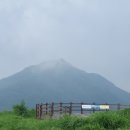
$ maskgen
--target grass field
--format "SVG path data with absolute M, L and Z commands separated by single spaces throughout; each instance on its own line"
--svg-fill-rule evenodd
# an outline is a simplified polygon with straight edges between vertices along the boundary
M 67 116 L 64 116 L 58 119 L 54 119 L 38 120 L 36 119 L 32 116 L 27 117 L 17 116 L 12 112 L 1 112 L 0 115 L 0 130 L 130 130 L 130 109 L 125 109 L 127 110 L 123 110 L 114 112 L 106 112 L 96 113 L 88 117 Z

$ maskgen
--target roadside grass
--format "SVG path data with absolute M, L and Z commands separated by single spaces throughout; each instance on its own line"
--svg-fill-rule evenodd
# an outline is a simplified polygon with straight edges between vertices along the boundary
M 2 112 L 0 114 L 0 130 L 130 130 L 130 109 L 126 109 L 124 110 L 123 110 L 112 112 L 111 111 L 107 112 L 103 112 L 95 113 L 89 116 L 89 117 L 71 116 L 66 116 L 66 115 L 57 119 L 53 119 L 39 120 L 36 119 L 32 116 L 24 117 L 15 115 L 13 112 L 6 112 L 8 111 Z

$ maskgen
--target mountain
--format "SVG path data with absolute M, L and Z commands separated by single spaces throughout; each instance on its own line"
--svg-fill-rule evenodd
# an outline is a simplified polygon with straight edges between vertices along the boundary
M 130 102 L 130 94 L 124 91 L 117 87 L 112 83 L 103 77 L 97 74 L 93 73 L 88 73 L 79 69 L 76 68 L 62 59 L 59 60 L 44 62 L 43 63 L 26 68 L 22 71 L 17 73 L 16 74 L 6 78 L 0 80 L 0 110 L 4 109 L 8 109 L 12 107 L 12 105 L 13 105 L 20 102 L 21 100 L 25 100 L 28 105 L 32 107 L 34 107 L 36 103 L 47 102 L 79 102 L 81 101 L 86 102 L 107 103 L 124 103 L 129 104 Z

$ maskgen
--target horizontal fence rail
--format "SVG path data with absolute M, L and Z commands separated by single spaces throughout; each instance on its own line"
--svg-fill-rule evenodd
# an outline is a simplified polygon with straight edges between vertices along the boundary
M 110 111 L 125 109 L 130 108 L 130 105 L 116 104 L 106 104 L 108 103 L 103 104 L 87 103 L 82 103 L 84 102 L 78 103 L 71 103 L 73 102 L 67 103 L 57 103 L 51 102 L 53 103 L 37 104 L 36 105 L 36 118 L 39 119 L 43 119 L 47 117 L 59 116 L 65 114 L 69 114 L 69 115 L 73 114 L 88 115 L 89 115 L 95 112 L 109 111 L 112 110 Z

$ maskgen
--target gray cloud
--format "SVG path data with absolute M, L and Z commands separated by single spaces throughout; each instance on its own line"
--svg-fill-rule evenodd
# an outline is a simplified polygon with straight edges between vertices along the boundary
M 36 64 L 44 60 L 61 58 L 61 57 L 72 63 L 74 65 L 88 72 L 96 72 L 106 77 L 120 87 L 130 92 L 130 79 L 129 81 L 130 73 L 130 62 L 129 58 L 130 52 L 130 40 L 129 36 L 130 32 L 130 7 L 129 9 L 130 1 L 128 0 L 111 0 L 107 1 L 101 0 L 58 0 L 15 0 L 1 0 L 0 3 L 0 73 L 0 78 L 10 75 L 22 69 L 27 66 L 32 64 Z

